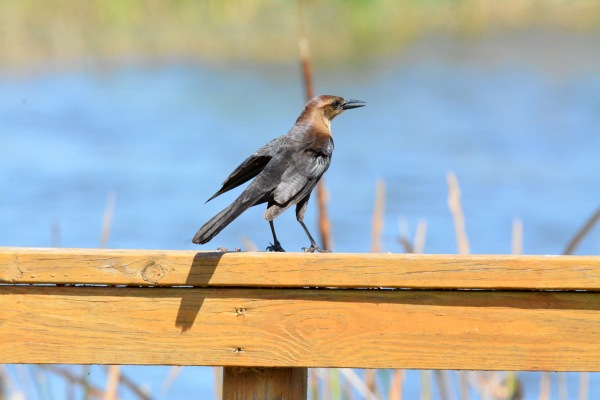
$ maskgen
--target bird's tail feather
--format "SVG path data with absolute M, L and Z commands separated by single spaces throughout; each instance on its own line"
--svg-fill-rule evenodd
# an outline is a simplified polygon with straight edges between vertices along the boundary
M 193 238 L 192 242 L 198 244 L 204 244 L 208 242 L 235 219 L 255 203 L 244 198 L 244 201 L 241 196 L 237 199 L 226 208 L 212 218 L 201 227 Z

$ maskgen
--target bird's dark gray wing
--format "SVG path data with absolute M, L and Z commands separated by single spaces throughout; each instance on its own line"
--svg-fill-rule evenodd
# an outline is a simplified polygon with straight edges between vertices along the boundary
M 282 137 L 278 137 L 259 149 L 240 164 L 227 178 L 222 184 L 221 189 L 208 199 L 207 202 L 213 199 L 221 194 L 233 189 L 255 177 L 262 171 L 272 158 L 273 150 L 282 139 Z
M 265 219 L 272 220 L 288 208 L 296 204 L 309 195 L 322 175 L 326 172 L 330 163 L 331 155 L 315 152 L 310 150 L 295 155 L 293 160 L 283 174 L 280 182 L 273 192 L 272 203 L 265 213 Z

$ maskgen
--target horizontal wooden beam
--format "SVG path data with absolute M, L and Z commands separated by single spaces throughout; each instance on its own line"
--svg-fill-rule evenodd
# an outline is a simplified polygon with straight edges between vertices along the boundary
M 146 288 L 26 286 L 0 285 L 0 363 L 148 364 L 283 367 L 333 367 L 579 371 L 600 371 L 600 297 L 599 293 L 559 292 L 386 290 L 209 288 Z
M 343 288 L 374 287 L 436 289 L 564 290 L 600 291 L 600 257 L 568 256 L 449 255 L 373 254 L 351 254 L 259 253 L 253 252 L 237 253 L 149 250 L 40 249 L 22 248 L 0 248 L 0 283 L 19 284 L 87 284 L 145 286 L 188 286 L 205 287 L 209 286 L 270 287 L 334 287 Z
M 547 256 L 340 254 L 287 254 L 125 250 L 0 248 L 0 363 L 49 363 L 242 366 L 247 367 L 328 367 L 588 371 L 600 371 L 600 257 Z

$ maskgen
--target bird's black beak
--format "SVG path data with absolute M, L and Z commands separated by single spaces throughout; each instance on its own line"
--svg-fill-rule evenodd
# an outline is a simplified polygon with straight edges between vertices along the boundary
M 349 99 L 345 100 L 341 107 L 344 110 L 346 110 L 365 106 L 366 102 L 360 100 Z

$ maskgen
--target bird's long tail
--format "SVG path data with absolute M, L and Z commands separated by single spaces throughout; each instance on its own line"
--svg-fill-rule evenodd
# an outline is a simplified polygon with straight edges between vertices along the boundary
M 204 244 L 208 242 L 236 218 L 249 208 L 255 204 L 252 200 L 242 198 L 245 196 L 239 196 L 236 200 L 223 210 L 212 218 L 200 228 L 193 238 L 192 242 L 198 244 Z

